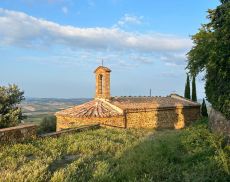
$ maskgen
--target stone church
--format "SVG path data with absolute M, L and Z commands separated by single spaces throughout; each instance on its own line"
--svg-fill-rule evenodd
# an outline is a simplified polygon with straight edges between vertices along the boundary
M 64 129 L 76 127 L 83 125 L 93 124 L 98 123 L 104 126 L 124 128 L 172 128 L 179 129 L 185 127 L 186 124 L 196 121 L 200 116 L 200 104 L 184 98 L 176 94 L 172 94 L 165 97 L 125 97 L 111 97 L 110 92 L 110 75 L 111 71 L 108 67 L 100 66 L 94 71 L 96 79 L 96 92 L 94 100 L 88 102 L 65 110 L 60 111 L 55 114 L 57 118 L 57 131 Z

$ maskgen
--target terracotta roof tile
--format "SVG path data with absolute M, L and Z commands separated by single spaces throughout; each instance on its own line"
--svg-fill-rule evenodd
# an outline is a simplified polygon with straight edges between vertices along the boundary
M 111 98 L 111 99 L 110 103 L 122 109 L 130 109 L 149 108 L 162 108 L 180 106 L 186 106 L 184 107 L 191 106 L 199 106 L 199 104 L 185 99 L 182 97 L 175 98 L 171 96 L 166 96 L 168 97 L 115 97 Z
M 65 116 L 82 118 L 101 117 L 101 118 L 106 117 L 110 117 L 122 115 L 122 113 L 118 111 L 108 104 L 107 103 L 100 100 L 95 100 L 79 105 L 68 109 L 57 112 L 56 115 L 60 115 Z
M 172 94 L 172 95 L 165 97 L 113 97 L 108 101 L 107 101 L 96 99 L 92 101 L 64 110 L 57 112 L 56 115 L 60 115 L 65 116 L 83 118 L 90 118 L 97 117 L 101 118 L 106 117 L 120 116 L 123 115 L 123 110 L 128 109 L 142 109 L 163 108 L 174 107 L 178 106 L 187 107 L 193 106 L 192 107 L 200 106 L 200 104 L 184 98 L 178 95 Z
M 100 66 L 96 68 L 94 72 L 94 73 L 101 69 L 107 72 L 111 72 L 112 71 L 108 68 L 103 66 Z

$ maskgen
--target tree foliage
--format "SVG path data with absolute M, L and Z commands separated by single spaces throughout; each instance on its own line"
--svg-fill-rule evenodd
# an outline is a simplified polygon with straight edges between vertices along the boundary
M 201 106 L 201 114 L 203 117 L 207 117 L 208 116 L 207 109 L 205 101 L 205 100 L 204 98 Z
M 197 100 L 196 86 L 196 83 L 195 76 L 193 76 L 192 83 L 192 100 L 196 102 Z
M 190 79 L 188 74 L 187 77 L 187 78 L 185 86 L 184 97 L 188 99 L 192 98 L 191 97 L 190 94 Z
M 9 85 L 8 87 L 2 86 L 0 86 L 0 128 L 3 128 L 17 125 L 23 118 L 21 110 L 22 109 L 18 106 L 23 99 L 24 101 L 24 95 L 23 97 L 24 92 L 19 89 L 16 85 Z
M 39 126 L 38 133 L 44 133 L 55 132 L 56 130 L 56 117 L 54 116 L 46 116 L 46 118 L 45 116 Z
M 188 54 L 188 63 L 187 67 L 189 70 L 191 75 L 195 75 L 203 71 L 205 72 L 204 80 L 206 81 L 205 88 L 207 99 L 212 105 L 216 109 L 224 113 L 226 117 L 230 119 L 230 0 L 221 0 L 221 4 L 217 8 L 213 10 L 208 10 L 209 23 L 202 25 L 198 33 L 193 36 L 192 39 L 194 43 L 193 47 Z

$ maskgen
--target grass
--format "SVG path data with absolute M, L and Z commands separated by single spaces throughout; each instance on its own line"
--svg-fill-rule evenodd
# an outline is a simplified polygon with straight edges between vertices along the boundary
M 100 181 L 230 181 L 229 171 L 230 165 L 230 147 L 225 145 L 223 138 L 215 135 L 209 132 L 205 119 L 192 126 L 180 131 L 172 130 L 166 130 L 158 131 L 138 129 L 140 130 L 129 129 L 125 130 L 121 129 L 102 129 L 62 136 L 59 138 L 50 138 L 28 141 L 23 143 L 0 146 L 0 181 Z

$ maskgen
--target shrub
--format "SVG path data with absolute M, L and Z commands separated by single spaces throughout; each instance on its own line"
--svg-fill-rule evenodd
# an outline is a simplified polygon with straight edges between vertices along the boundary
M 8 87 L 2 86 L 0 86 L 0 128 L 2 128 L 14 126 L 20 123 L 23 118 L 23 116 L 21 110 L 18 106 L 23 99 L 24 101 L 24 95 L 23 97 L 24 92 L 20 91 L 20 89 L 15 85 L 9 85 Z
M 46 116 L 46 118 L 45 116 L 39 126 L 38 132 L 39 134 L 44 133 L 55 132 L 56 130 L 56 117 L 54 116 Z
M 190 157 L 188 159 L 187 163 L 194 163 L 195 159 L 198 162 L 208 162 L 210 166 L 206 167 L 216 168 L 218 165 L 219 169 L 215 171 L 217 172 L 215 173 L 211 174 L 221 179 L 221 174 L 224 182 L 225 180 L 223 179 L 229 179 L 230 175 L 230 149 L 228 145 L 226 145 L 226 141 L 224 137 L 220 135 L 218 135 L 211 133 L 208 127 L 208 119 L 206 118 L 202 118 L 201 120 L 196 123 L 191 127 L 186 128 L 182 135 L 181 140 L 185 150 L 189 153 Z M 224 173 L 228 175 L 229 176 L 225 176 Z

